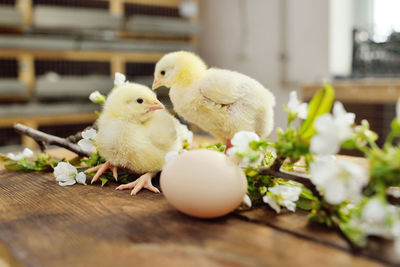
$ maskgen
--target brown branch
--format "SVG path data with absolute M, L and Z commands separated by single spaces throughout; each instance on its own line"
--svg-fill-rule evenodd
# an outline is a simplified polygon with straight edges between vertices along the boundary
M 277 157 L 274 161 L 269 168 L 274 171 L 279 171 L 281 167 L 283 164 L 284 159 Z
M 21 124 L 15 124 L 14 126 L 14 130 L 19 133 L 22 134 L 26 135 L 32 138 L 37 142 L 41 142 L 50 145 L 56 145 L 67 149 L 79 155 L 80 156 L 84 156 L 88 157 L 92 154 L 91 153 L 90 151 L 86 151 L 81 148 L 77 145 L 68 141 L 68 140 L 36 130 Z
M 82 132 L 86 130 L 93 129 L 97 130 L 97 126 L 98 125 L 94 124 L 91 126 L 86 127 L 83 131 L 78 132 L 75 134 L 71 135 L 66 138 L 64 138 L 68 141 L 73 143 L 77 143 L 78 141 L 82 139 Z
M 319 192 L 315 186 L 310 180 L 308 177 L 299 175 L 298 174 L 281 171 L 280 169 L 277 170 L 272 168 L 272 166 L 276 167 L 278 165 L 274 165 L 275 161 L 270 167 L 260 167 L 258 172 L 262 175 L 270 175 L 276 177 L 294 181 L 302 184 L 307 188 L 316 196 L 320 199 L 322 199 L 322 198 Z

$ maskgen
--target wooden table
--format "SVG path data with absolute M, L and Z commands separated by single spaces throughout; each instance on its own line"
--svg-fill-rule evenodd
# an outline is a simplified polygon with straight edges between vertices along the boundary
M 42 173 L 12 172 L 0 169 L 0 266 L 179 266 L 375 266 L 400 263 L 392 250 L 390 242 L 373 241 L 366 251 L 352 252 L 349 245 L 335 232 L 316 225 L 308 224 L 305 212 L 299 211 L 295 213 L 288 212 L 278 215 L 267 207 L 259 208 L 249 211 L 236 212 L 222 218 L 210 220 L 195 219 L 182 214 L 169 205 L 162 194 L 154 194 L 145 190 L 134 197 L 130 196 L 129 191 L 115 191 L 116 184 L 110 184 L 102 188 L 98 185 L 60 187 L 51 173 Z

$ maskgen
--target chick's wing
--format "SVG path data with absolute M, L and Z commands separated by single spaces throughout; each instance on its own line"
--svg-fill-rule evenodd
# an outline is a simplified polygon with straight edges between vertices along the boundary
M 175 143 L 178 137 L 177 135 L 176 124 L 173 117 L 165 111 L 159 111 L 154 117 L 149 126 L 149 139 L 153 145 L 163 150 L 170 151 L 171 148 Z
M 207 73 L 200 83 L 199 82 L 200 92 L 203 97 L 209 100 L 221 105 L 225 105 L 232 104 L 236 102 L 241 98 L 245 96 L 246 93 L 243 86 L 243 79 L 245 76 L 241 74 L 232 71 L 219 69 L 209 69 Z

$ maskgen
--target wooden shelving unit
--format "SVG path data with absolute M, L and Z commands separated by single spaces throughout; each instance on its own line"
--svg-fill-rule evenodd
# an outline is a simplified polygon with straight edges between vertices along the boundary
M 356 103 L 369 103 L 374 104 L 395 103 L 400 96 L 400 79 L 361 79 L 359 80 L 346 80 L 333 82 L 332 84 L 335 89 L 336 99 L 343 102 Z M 323 83 L 310 83 L 302 85 L 303 97 L 305 99 L 311 99 L 314 94 L 323 87 Z
M 109 49 L 105 50 L 98 49 L 94 50 L 81 49 L 82 45 L 77 45 L 75 49 L 54 49 L 48 50 L 44 49 L 20 48 L 8 47 L 0 48 L 0 60 L 15 60 L 17 63 L 17 77 L 13 78 L 23 83 L 26 87 L 26 92 L 22 94 L 0 94 L 0 105 L 10 105 L 13 103 L 30 103 L 34 99 L 37 76 L 34 64 L 38 61 L 47 60 L 52 61 L 56 60 L 63 61 L 86 62 L 106 62 L 109 66 L 109 75 L 112 76 L 116 72 L 127 73 L 126 65 L 132 63 L 145 64 L 149 63 L 154 64 L 162 57 L 165 51 L 133 51 L 113 50 Z M 76 124 L 89 124 L 93 123 L 97 116 L 92 112 L 88 113 L 57 114 L 37 115 L 27 114 L 23 116 L 17 116 L 5 117 L 0 115 L 0 142 L 2 129 L 11 128 L 15 122 L 23 123 L 34 128 L 45 126 Z M 196 48 L 197 38 L 195 34 L 191 35 L 177 35 L 166 33 L 162 33 L 148 32 L 150 33 L 126 31 L 122 23 L 120 28 L 115 29 L 114 36 L 120 40 L 127 41 L 145 40 L 151 42 L 177 42 L 186 43 Z M 123 20 L 126 19 L 126 9 L 130 4 L 146 6 L 147 10 L 152 7 L 160 9 L 165 8 L 169 10 L 178 10 L 181 4 L 181 0 L 93 0 L 99 2 L 108 2 L 108 8 L 109 14 L 119 17 Z M 13 31 L 9 26 L 6 31 L 2 31 L 2 27 L 0 24 L 0 38 L 3 32 L 7 34 L 11 31 L 14 36 L 25 36 L 25 32 L 30 32 L 35 29 L 34 18 L 35 0 L 16 0 L 14 8 L 20 12 L 22 16 L 22 20 L 20 26 L 15 26 Z M 36 146 L 32 140 L 28 138 L 22 138 L 21 145 L 31 147 Z M 198 17 L 184 20 L 197 23 Z M 194 1 L 197 6 L 199 1 Z M 78 36 L 84 36 L 81 32 Z M 72 7 L 64 7 L 67 9 Z
M 390 123 L 396 115 L 395 110 L 395 104 L 400 96 L 400 79 L 368 78 L 370 79 L 338 80 L 331 83 L 335 90 L 335 100 L 340 101 L 344 104 L 345 108 L 348 112 L 352 112 L 356 114 L 356 122 L 360 123 L 363 118 L 369 121 L 371 129 L 379 134 L 380 138 L 377 143 L 381 146 L 390 130 Z M 311 83 L 302 85 L 302 95 L 304 100 L 306 101 L 310 100 L 317 91 L 323 88 L 323 83 Z

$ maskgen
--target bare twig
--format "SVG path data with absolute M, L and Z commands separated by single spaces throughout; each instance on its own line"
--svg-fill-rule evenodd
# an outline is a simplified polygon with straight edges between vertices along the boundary
M 259 168 L 259 173 L 263 175 L 268 175 L 298 182 L 302 184 L 307 188 L 316 196 L 320 199 L 322 199 L 322 198 L 314 184 L 310 181 L 309 177 L 298 174 L 288 172 L 280 170 L 280 169 L 277 170 L 272 168 L 272 166 L 274 166 L 275 161 L 271 166 L 271 167 L 263 167 Z
M 67 137 L 66 140 L 70 141 L 68 142 L 76 143 L 80 140 L 82 139 L 82 132 L 86 130 L 93 129 L 97 130 L 97 126 L 95 123 L 94 125 L 86 127 L 83 131 L 77 132 L 77 133 Z
M 277 157 L 269 168 L 274 171 L 279 171 L 281 167 L 283 164 L 284 159 L 282 159 L 278 157 Z
M 86 151 L 82 149 L 77 145 L 68 141 L 68 140 L 36 130 L 21 124 L 16 124 L 15 123 L 14 128 L 18 133 L 27 135 L 28 136 L 32 138 L 37 142 L 41 142 L 50 145 L 56 145 L 67 149 L 79 155 L 80 156 L 84 156 L 88 157 L 92 154 L 91 153 L 90 151 Z
M 38 144 L 41 151 L 41 152 L 45 152 L 47 148 L 47 146 L 45 142 L 43 141 L 41 141 L 35 140 L 37 144 Z

